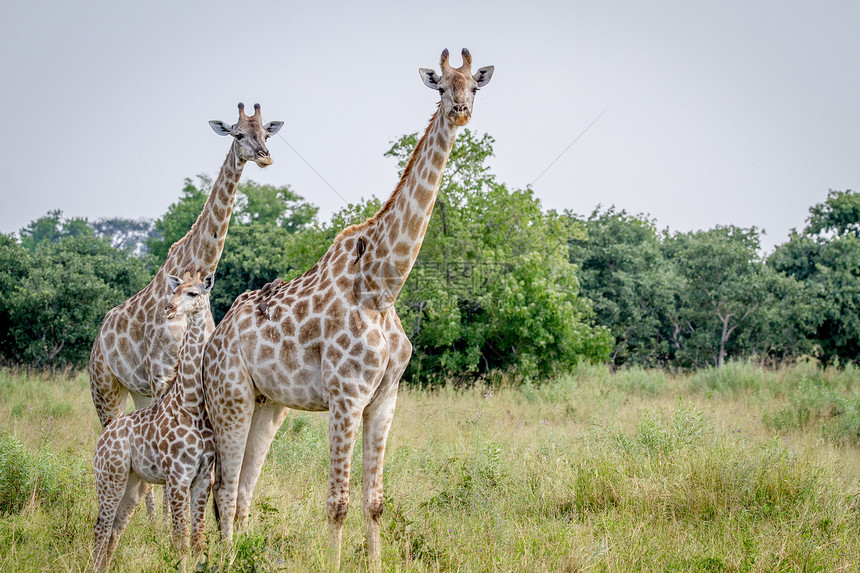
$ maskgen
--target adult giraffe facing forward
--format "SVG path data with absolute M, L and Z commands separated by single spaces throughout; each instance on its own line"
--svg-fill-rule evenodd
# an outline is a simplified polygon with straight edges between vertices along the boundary
M 120 305 L 108 311 L 93 345 L 88 371 L 94 405 L 103 427 L 123 413 L 127 395 L 131 394 L 136 410 L 145 407 L 166 391 L 166 383 L 174 377 L 178 361 L 179 348 L 186 325 L 185 317 L 169 318 L 164 311 L 166 300 L 172 294 L 168 276 L 182 274 L 185 269 L 199 269 L 205 276 L 214 273 L 223 250 L 232 211 L 237 185 L 246 162 L 253 161 L 262 168 L 272 163 L 265 141 L 282 127 L 283 122 L 276 121 L 263 125 L 259 104 L 255 104 L 254 116 L 244 114 L 244 105 L 239 103 L 239 121 L 232 126 L 220 121 L 209 121 L 216 134 L 233 136 L 233 142 L 201 214 L 186 236 L 175 243 L 153 279 L 145 288 Z M 215 328 L 211 313 L 207 310 L 207 339 Z M 155 511 L 151 494 L 146 497 L 150 516 Z
M 383 507 L 382 476 L 384 449 L 394 412 L 399 380 L 411 356 L 411 346 L 393 306 L 419 252 L 458 127 L 469 122 L 475 93 L 492 79 L 493 66 L 485 67 L 471 75 L 471 55 L 464 48 L 461 68 L 450 67 L 447 49 L 441 54 L 441 77 L 428 68 L 419 70 L 424 83 L 441 94 L 441 101 L 390 199 L 371 219 L 343 230 L 323 257 L 310 271 L 288 283 L 278 281 L 239 296 L 214 332 L 204 355 L 203 373 L 205 396 L 215 436 L 217 457 L 215 491 L 223 538 L 231 540 L 235 520 L 241 524 L 247 519 L 252 493 L 271 443 L 289 408 L 329 412 L 330 470 L 327 510 L 333 567 L 339 567 L 342 528 L 348 508 L 350 462 L 360 424 L 363 420 L 364 508 L 369 562 L 374 569 L 380 567 L 380 519 Z

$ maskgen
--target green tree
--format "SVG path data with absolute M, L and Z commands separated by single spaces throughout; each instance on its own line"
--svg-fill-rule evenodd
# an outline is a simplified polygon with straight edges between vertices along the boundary
M 404 379 L 413 383 L 434 384 L 450 380 L 467 381 L 491 371 L 515 371 L 524 377 L 542 378 L 582 361 L 601 361 L 606 359 L 611 343 L 608 331 L 592 324 L 592 312 L 588 301 L 579 295 L 575 267 L 568 262 L 566 241 L 571 232 L 569 218 L 543 212 L 531 189 L 511 190 L 497 181 L 486 163 L 492 156 L 493 139 L 488 135 L 478 137 L 467 129 L 457 136 L 418 259 L 395 305 L 415 351 Z M 347 206 L 333 215 L 331 223 L 315 224 L 292 236 L 287 246 L 293 269 L 287 278 L 295 277 L 315 264 L 343 228 L 367 219 L 378 210 L 382 202 L 375 198 Z M 401 174 L 418 140 L 417 134 L 409 134 L 394 142 L 386 155 L 397 159 Z
M 685 286 L 681 293 L 678 311 L 673 322 L 675 336 L 676 356 L 684 366 L 702 367 L 709 359 L 715 366 L 722 366 L 728 354 L 745 355 L 745 349 L 738 348 L 730 342 L 737 329 L 748 328 L 767 294 L 767 272 L 759 255 L 759 234 L 755 228 L 746 229 L 733 226 L 719 226 L 710 230 L 676 234 L 666 240 L 663 245 L 666 256 L 675 263 L 678 273 L 684 280 Z
M 206 175 L 201 174 L 197 176 L 198 182 L 196 186 L 191 178 L 186 178 L 179 200 L 169 206 L 167 212 L 154 223 L 158 235 L 146 240 L 147 247 L 159 265 L 166 259 L 170 248 L 174 243 L 186 235 L 198 218 L 212 188 L 212 179 Z
M 42 217 L 30 223 L 27 227 L 22 228 L 19 233 L 22 245 L 32 252 L 41 242 L 56 242 L 65 237 L 88 236 L 94 236 L 94 231 L 85 218 L 63 219 L 61 210 L 52 210 Z
M 239 185 L 235 209 L 235 220 L 243 224 L 258 223 L 269 226 L 279 226 L 292 233 L 304 228 L 315 220 L 319 208 L 304 201 L 303 197 L 293 192 L 288 185 L 282 186 L 264 185 L 248 181 Z
M 849 236 L 860 237 L 860 195 L 852 190 L 838 191 L 830 189 L 826 200 L 822 203 L 817 204 L 810 208 L 810 215 L 805 233 L 810 236 L 821 236 L 825 234 L 831 234 L 838 238 Z
M 822 358 L 829 362 L 857 361 L 860 354 L 860 194 L 851 190 L 831 191 L 825 201 L 810 208 L 810 215 L 802 232 L 793 231 L 786 243 L 779 245 L 767 261 L 769 266 L 803 283 L 806 290 L 808 304 L 814 307 L 810 323 L 815 332 L 811 336 Z
M 258 222 L 253 222 L 247 225 L 239 224 L 232 225 L 228 234 L 222 256 L 217 269 L 216 286 L 211 293 L 211 308 L 215 322 L 219 322 L 237 296 L 246 291 L 258 288 L 275 278 L 287 276 L 293 267 L 287 247 L 291 233 L 285 228 L 275 225 L 268 225 Z
M 396 304 L 415 353 L 406 375 L 407 379 L 435 382 L 451 379 L 467 379 L 492 371 L 515 371 L 526 377 L 543 378 L 583 360 L 598 361 L 606 359 L 611 342 L 607 330 L 593 326 L 590 304 L 580 295 L 574 267 L 567 259 L 567 239 L 571 232 L 569 219 L 543 210 L 531 189 L 512 190 L 496 180 L 487 163 L 492 156 L 493 139 L 488 134 L 478 137 L 466 128 L 457 138 L 437 197 L 437 203 L 418 260 Z M 416 133 L 397 140 L 385 155 L 396 158 L 402 171 L 418 139 Z
M 308 203 L 287 186 L 275 186 L 246 181 L 238 185 L 230 227 L 216 277 L 217 286 L 212 293 L 212 312 L 216 322 L 221 319 L 237 296 L 243 292 L 259 287 L 275 278 L 287 276 L 294 272 L 295 264 L 289 254 L 288 245 L 293 234 L 314 224 L 318 208 Z M 212 179 L 205 175 L 197 175 L 197 183 L 186 178 L 181 196 L 154 225 L 160 236 L 148 240 L 147 244 L 157 263 L 161 263 L 166 257 L 172 245 L 187 234 L 202 210 L 212 188 Z
M 677 315 L 676 302 L 685 281 L 661 251 L 662 236 L 657 230 L 654 221 L 642 215 L 633 216 L 612 207 L 603 210 L 598 206 L 587 219 L 568 213 L 570 218 L 584 228 L 585 233 L 575 234 L 569 241 L 570 261 L 579 267 L 582 294 L 593 301 L 596 323 L 610 328 L 615 340 L 611 358 L 616 365 L 628 363 L 652 366 L 671 360 L 673 335 L 672 318 Z
M 0 261 L 16 261 L 0 270 L 0 286 L 3 290 L 0 299 L 0 339 L 5 360 L 26 363 L 37 367 L 80 366 L 86 363 L 92 343 L 105 313 L 147 284 L 151 276 L 144 261 L 112 248 L 107 241 L 89 236 L 67 236 L 54 241 L 41 241 L 31 251 L 7 238 L 0 242 Z

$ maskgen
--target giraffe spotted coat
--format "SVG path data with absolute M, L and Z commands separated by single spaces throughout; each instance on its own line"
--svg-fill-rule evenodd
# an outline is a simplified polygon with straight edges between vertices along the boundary
M 209 308 L 209 293 L 213 280 L 213 274 L 201 280 L 198 273 L 184 281 L 171 276 L 175 289 L 165 314 L 189 320 L 183 338 L 176 379 L 164 396 L 149 406 L 121 416 L 108 425 L 97 442 L 94 463 L 99 509 L 94 531 L 95 542 L 93 563 L 96 571 L 107 569 L 119 538 L 141 498 L 151 490 L 151 484 L 165 484 L 165 497 L 170 510 L 173 526 L 173 545 L 183 562 L 188 551 L 188 528 L 187 509 L 190 503 L 191 525 L 191 544 L 197 553 L 205 548 L 205 509 L 213 478 L 212 469 L 215 457 L 213 435 L 205 410 L 199 374 L 206 337 L 205 329 Z
M 219 509 L 222 537 L 232 539 L 234 522 L 241 524 L 248 518 L 251 496 L 272 441 L 289 408 L 329 412 L 330 471 L 327 512 L 333 568 L 339 567 L 342 528 L 349 504 L 350 461 L 361 423 L 363 427 L 364 510 L 370 567 L 380 567 L 379 528 L 383 505 L 382 481 L 385 444 L 394 413 L 399 380 L 411 356 L 411 346 L 393 305 L 419 253 L 458 126 L 468 123 L 476 90 L 489 82 L 493 67 L 482 68 L 472 76 L 470 52 L 463 50 L 464 65 L 458 69 L 449 66 L 447 49 L 441 59 L 442 77 L 427 69 L 419 71 L 424 83 L 441 94 L 440 105 L 411 158 L 394 193 L 378 213 L 364 223 L 344 229 L 314 268 L 288 283 L 277 282 L 238 297 L 215 331 L 206 348 L 202 374 L 207 407 L 212 421 L 218 458 L 214 496 Z

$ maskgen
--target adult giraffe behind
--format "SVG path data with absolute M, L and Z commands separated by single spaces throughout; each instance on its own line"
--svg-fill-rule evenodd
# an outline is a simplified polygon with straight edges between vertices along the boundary
M 165 261 L 147 286 L 122 304 L 108 311 L 93 345 L 88 371 L 94 405 L 103 427 L 123 413 L 127 396 L 131 394 L 136 410 L 145 407 L 166 391 L 166 383 L 173 378 L 178 362 L 179 349 L 186 325 L 185 317 L 168 318 L 164 310 L 166 301 L 173 294 L 167 277 L 182 274 L 186 268 L 199 269 L 205 276 L 214 273 L 223 250 L 232 211 L 237 185 L 246 162 L 253 161 L 262 168 L 272 163 L 265 141 L 282 127 L 283 122 L 275 121 L 263 125 L 259 104 L 255 104 L 254 116 L 245 116 L 244 105 L 239 103 L 239 121 L 232 126 L 220 121 L 209 121 L 216 134 L 233 136 L 232 144 L 211 192 L 198 219 L 186 235 L 172 246 Z M 207 311 L 207 339 L 215 328 L 211 313 Z M 151 494 L 146 497 L 149 514 L 155 512 Z
M 399 381 L 413 350 L 393 306 L 421 248 L 444 169 L 459 127 L 469 123 L 475 92 L 490 81 L 494 67 L 484 67 L 471 75 L 471 55 L 464 48 L 461 68 L 450 67 L 447 49 L 441 55 L 441 76 L 426 68 L 419 71 L 424 83 L 441 94 L 441 101 L 391 197 L 373 217 L 340 233 L 324 256 L 307 273 L 287 283 L 277 281 L 238 297 L 211 337 L 204 356 L 203 377 L 206 402 L 215 435 L 217 453 L 215 495 L 223 538 L 231 540 L 235 521 L 241 525 L 248 518 L 251 496 L 272 441 L 289 408 L 329 412 L 330 472 L 327 511 L 333 567 L 339 568 L 341 535 L 349 501 L 350 462 L 360 424 L 363 420 L 364 509 L 369 563 L 374 569 L 380 566 L 380 519 L 383 508 L 382 482 L 384 448 L 394 412 Z

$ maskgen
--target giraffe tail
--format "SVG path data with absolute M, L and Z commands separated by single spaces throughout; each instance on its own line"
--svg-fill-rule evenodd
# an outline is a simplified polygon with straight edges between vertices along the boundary
M 212 497 L 213 507 L 213 514 L 215 518 L 218 529 L 222 532 L 221 518 L 218 503 L 218 492 L 220 491 L 221 483 L 221 479 L 219 457 L 216 449 L 215 460 L 213 466 L 214 474 L 213 493 Z

